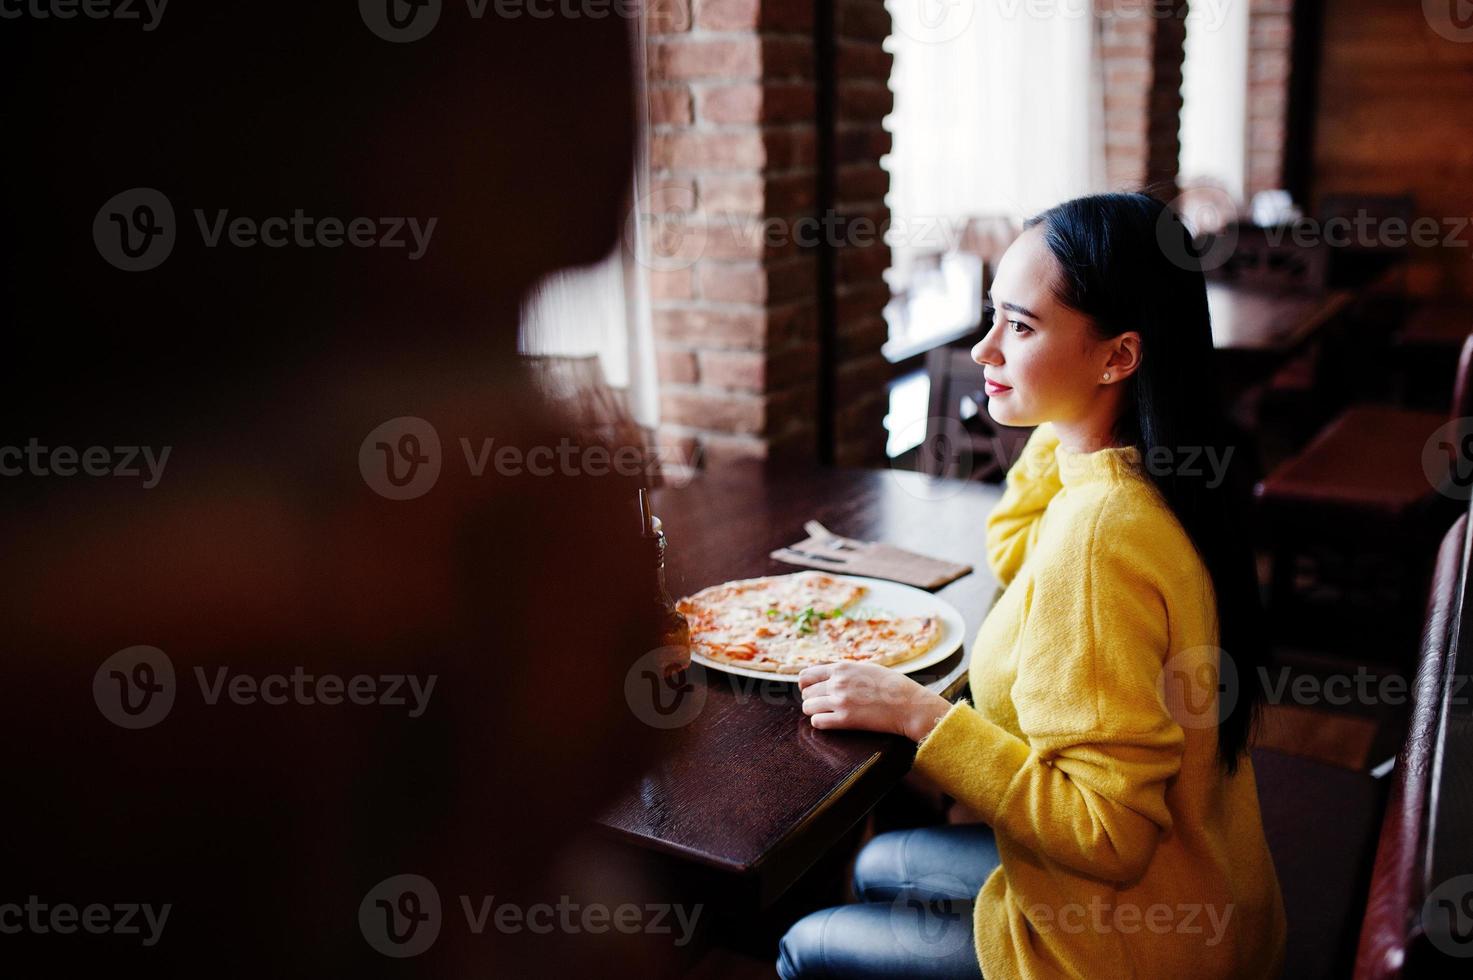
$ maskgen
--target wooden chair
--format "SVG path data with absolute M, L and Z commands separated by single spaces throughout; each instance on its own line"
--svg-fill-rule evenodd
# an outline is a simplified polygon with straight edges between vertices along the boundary
M 1297 242 L 1291 225 L 1272 229 L 1236 221 L 1223 233 L 1236 239 L 1233 251 L 1224 264 L 1207 272 L 1209 278 L 1250 288 L 1320 294 L 1327 289 L 1331 250 L 1322 240 L 1306 246 Z M 1254 390 L 1255 415 L 1284 430 L 1296 446 L 1314 431 L 1313 412 L 1327 400 L 1322 397 L 1325 378 L 1322 365 L 1325 344 L 1317 337 Z M 1304 422 L 1310 421 L 1311 429 L 1303 430 Z
M 1473 653 L 1473 622 L 1468 621 L 1469 520 L 1466 512 L 1443 537 L 1427 603 L 1416 674 L 1410 686 L 1412 705 L 1405 738 L 1397 758 L 1380 831 L 1354 969 L 1355 980 L 1406 980 L 1467 974 L 1467 956 L 1473 949 L 1467 905 L 1472 890 L 1457 887 L 1457 877 L 1473 872 L 1465 839 L 1473 811 L 1466 788 L 1473 780 L 1473 755 L 1468 737 L 1466 693 L 1461 690 Z M 1463 932 L 1445 933 L 1449 912 Z
M 1346 977 L 1355 954 L 1355 943 L 1375 846 L 1377 824 L 1385 796 L 1384 782 L 1366 773 L 1267 748 L 1253 748 L 1252 758 L 1263 824 L 1284 901 L 1287 924 L 1286 962 L 1282 977 L 1297 980 L 1328 980 Z
M 1325 281 L 1328 288 L 1353 290 L 1355 298 L 1344 318 L 1344 328 L 1324 346 L 1317 369 L 1319 389 L 1338 408 L 1360 393 L 1366 400 L 1396 397 L 1388 375 L 1378 388 L 1379 378 L 1368 378 L 1364 369 L 1367 363 L 1383 364 L 1394 360 L 1393 339 L 1396 327 L 1404 321 L 1408 308 L 1405 283 L 1406 259 L 1411 249 L 1408 232 L 1415 217 L 1415 198 L 1409 194 L 1330 193 L 1320 198 L 1317 214 L 1323 235 L 1332 242 Z M 1447 404 L 1446 390 L 1438 400 L 1423 404 L 1437 411 Z M 1453 343 L 1452 361 L 1462 340 L 1461 334 Z
M 1453 708 L 1473 650 L 1473 625 L 1461 623 L 1469 599 L 1465 569 L 1471 545 L 1465 504 L 1464 513 L 1442 537 L 1431 587 L 1427 594 L 1407 731 L 1391 777 L 1382 778 L 1259 747 L 1252 752 L 1263 821 L 1285 902 L 1288 932 L 1285 978 L 1354 977 L 1358 980 L 1409 980 L 1462 974 L 1447 972 L 1458 950 L 1448 955 L 1444 936 L 1430 942 L 1424 916 L 1429 890 L 1453 875 L 1473 871 L 1464 842 L 1473 811 L 1467 795 L 1444 794 L 1439 815 L 1438 786 L 1469 785 L 1473 753 L 1438 754 L 1437 745 L 1468 748 L 1466 709 Z
M 1443 423 L 1473 415 L 1473 338 L 1471 334 L 1463 343 L 1453 401 L 1447 413 L 1436 413 L 1375 404 L 1354 405 L 1329 424 L 1307 447 L 1277 467 L 1255 487 L 1273 555 L 1270 608 L 1281 631 L 1289 628 L 1296 598 L 1295 583 L 1298 556 L 1316 551 L 1355 558 L 1389 556 L 1403 573 L 1394 607 L 1391 638 L 1414 621 L 1427 578 L 1427 558 L 1440 527 L 1445 527 L 1457 505 L 1432 482 L 1423 463 L 1429 441 Z M 1360 609 L 1348 602 L 1338 621 L 1348 625 L 1345 615 Z
M 1473 300 L 1427 300 L 1414 306 L 1394 334 L 1391 344 L 1398 384 L 1398 401 L 1411 407 L 1428 408 L 1448 404 L 1456 378 L 1456 366 L 1460 345 L 1473 327 Z
M 610 386 L 604 375 L 597 355 L 555 355 L 523 353 L 519 355 L 519 363 L 545 395 L 549 404 L 570 424 L 581 439 L 604 445 L 612 453 L 623 447 L 638 447 L 643 454 L 643 466 L 649 488 L 664 486 L 665 478 L 657 449 L 655 431 L 635 420 L 629 403 L 627 389 Z
M 1321 230 L 1338 240 L 1331 252 L 1327 274 L 1331 288 L 1351 288 L 1369 284 L 1406 256 L 1410 246 L 1407 231 L 1415 217 L 1415 197 L 1409 194 L 1381 195 L 1354 193 L 1330 193 L 1321 198 L 1317 212 Z M 1402 233 L 1397 238 L 1398 244 L 1389 244 L 1388 222 L 1399 222 Z M 1365 237 L 1355 230 L 1355 222 L 1369 219 L 1370 236 Z M 1342 234 L 1335 226 L 1350 222 L 1349 242 L 1340 243 Z
M 1330 250 L 1323 241 L 1310 245 L 1302 245 L 1297 242 L 1291 228 L 1267 229 L 1247 223 L 1234 223 L 1224 234 L 1236 235 L 1234 250 L 1227 260 L 1208 274 L 1213 278 L 1253 285 L 1319 291 L 1327 288 Z
M 971 357 L 969 347 L 947 345 L 929 351 L 926 362 L 930 391 L 925 438 L 919 450 L 918 468 L 928 475 L 999 482 L 1020 452 L 1032 429 L 1003 426 L 994 422 L 986 412 L 988 400 L 984 388 L 982 368 Z

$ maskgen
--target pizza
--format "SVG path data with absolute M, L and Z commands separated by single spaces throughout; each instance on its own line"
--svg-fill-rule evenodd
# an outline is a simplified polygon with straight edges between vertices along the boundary
M 782 674 L 794 674 L 811 665 L 847 660 L 893 665 L 910 661 L 930 650 L 940 639 L 941 624 L 938 616 L 895 616 L 858 605 L 869 590 L 859 583 L 817 571 L 733 581 L 713 586 L 678 601 L 677 608 L 689 621 L 692 653 L 713 661 Z

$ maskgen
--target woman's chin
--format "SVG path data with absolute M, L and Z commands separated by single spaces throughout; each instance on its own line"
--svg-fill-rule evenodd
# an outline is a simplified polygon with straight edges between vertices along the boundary
M 1005 398 L 992 397 L 988 401 L 986 408 L 987 415 L 997 424 L 1007 426 L 1017 426 L 1027 424 L 1017 420 L 1017 413 L 1008 406 Z

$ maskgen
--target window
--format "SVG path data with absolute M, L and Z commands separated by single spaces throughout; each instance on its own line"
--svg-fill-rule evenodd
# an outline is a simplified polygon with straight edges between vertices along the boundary
M 885 313 L 891 332 L 885 356 L 897 361 L 974 329 L 980 323 L 984 259 L 995 262 L 1026 217 L 1066 199 L 1104 189 L 1103 98 L 1097 35 L 1091 4 L 947 3 L 942 0 L 886 0 L 895 26 L 885 47 L 895 55 L 891 79 L 895 109 L 885 122 L 893 138 L 893 151 L 882 161 L 889 173 L 892 265 L 886 276 L 894 296 Z M 926 400 L 924 387 L 911 378 L 892 388 L 890 453 L 894 457 L 922 440 Z
M 1248 4 L 1227 4 L 1218 9 L 1212 5 L 1193 5 L 1186 20 L 1185 56 L 1183 66 L 1183 103 L 1180 132 L 1180 187 L 1217 190 L 1235 210 L 1242 210 L 1246 195 L 1247 77 L 1248 55 Z
M 647 245 L 643 223 L 636 218 L 635 203 L 646 200 L 650 181 L 646 141 L 641 138 L 635 178 L 629 190 L 629 213 L 622 238 L 605 259 L 588 266 L 562 270 L 544 279 L 525 300 L 521 314 L 519 349 L 526 354 L 577 357 L 597 355 L 603 383 L 616 390 L 631 418 L 651 431 L 658 423 L 659 403 L 646 271 L 640 260 Z M 631 42 L 636 48 L 636 97 L 640 110 L 640 133 L 648 133 L 648 93 L 644 60 L 646 26 L 643 18 L 637 18 Z

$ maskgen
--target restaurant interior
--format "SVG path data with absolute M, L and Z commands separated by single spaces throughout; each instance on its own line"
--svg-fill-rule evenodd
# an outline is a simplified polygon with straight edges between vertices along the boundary
M 243 4 L 71 19 L 33 2 L 0 27 L 9 151 L 4 159 L 0 531 L 13 698 L 1 731 L 16 757 L 0 847 L 0 974 L 62 976 L 106 965 L 127 976 L 778 976 L 783 939 L 810 913 L 856 901 L 856 856 L 882 833 L 979 822 L 976 813 L 912 769 L 917 743 L 897 734 L 816 728 L 794 678 L 693 657 L 689 597 L 723 583 L 813 571 L 860 578 L 901 610 L 939 610 L 945 640 L 902 672 L 948 702 L 969 698 L 975 636 L 1007 588 L 988 549 L 988 522 L 1036 431 L 996 420 L 978 354 L 995 325 L 993 282 L 1034 215 L 1083 195 L 1144 192 L 1180 219 L 1191 246 L 1167 257 L 1205 277 L 1214 370 L 1198 383 L 1224 416 L 1224 445 L 1167 448 L 1240 484 L 1271 666 L 1211 679 L 1220 701 L 1257 682 L 1267 692 L 1247 754 L 1286 918 L 1283 977 L 1451 977 L 1473 952 L 1473 724 L 1465 684 L 1473 667 L 1473 525 L 1473 16 L 1464 0 L 526 0 L 362 2 L 263 18 Z M 145 942 L 88 910 L 142 902 Z M 96 446 L 116 479 L 89 479 Z M 890 918 L 928 913 L 896 897 Z

